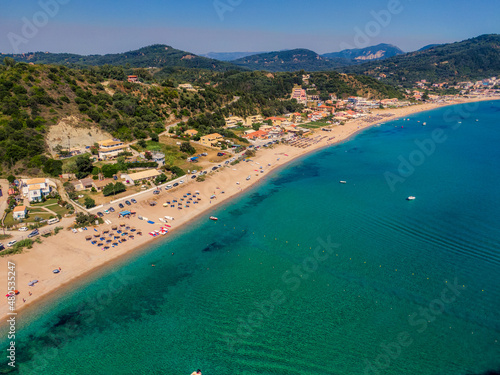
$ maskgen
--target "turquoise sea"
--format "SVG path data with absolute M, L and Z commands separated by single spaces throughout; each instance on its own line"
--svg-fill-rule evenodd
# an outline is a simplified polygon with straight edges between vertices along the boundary
M 263 374 L 399 374 L 439 375 L 479 374 L 500 370 L 500 134 L 500 101 L 441 108 L 368 129 L 346 142 L 296 160 L 248 192 L 217 209 L 218 223 L 205 217 L 138 254 L 108 268 L 18 322 L 17 367 L 10 373 L 31 374 L 189 374 L 199 368 L 206 375 Z

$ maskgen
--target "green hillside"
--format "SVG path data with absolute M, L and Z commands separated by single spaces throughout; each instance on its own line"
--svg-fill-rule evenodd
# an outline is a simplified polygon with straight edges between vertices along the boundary
M 401 84 L 411 86 L 416 81 L 423 79 L 433 82 L 439 82 L 446 81 L 450 82 L 480 79 L 500 75 L 500 35 L 486 35 L 456 43 L 439 45 L 423 50 L 393 57 L 382 61 L 369 62 L 356 66 L 344 67 L 342 71 L 351 73 L 364 74 L 375 77 L 387 76 L 384 80 L 391 84 Z
M 90 55 L 86 56 L 74 54 L 37 52 L 24 54 L 2 55 L 11 57 L 20 62 L 31 62 L 35 64 L 53 64 L 71 66 L 76 65 L 80 66 L 125 65 L 132 67 L 143 67 L 141 68 L 156 67 L 160 68 L 169 67 L 178 67 L 207 69 L 217 71 L 224 71 L 230 69 L 241 69 L 230 63 L 199 56 L 164 45 L 158 44 L 123 53 L 100 55 Z
M 290 72 L 302 70 L 309 71 L 316 71 L 333 70 L 339 67 L 352 64 L 352 60 L 341 58 L 335 58 L 331 59 L 323 57 L 312 51 L 305 49 L 296 49 L 292 50 L 264 53 L 249 56 L 232 61 L 236 65 L 253 70 L 263 70 L 273 72 Z

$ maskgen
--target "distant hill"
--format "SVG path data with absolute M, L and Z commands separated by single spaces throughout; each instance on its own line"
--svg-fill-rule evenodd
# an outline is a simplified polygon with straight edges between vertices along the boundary
M 403 54 L 406 53 L 397 47 L 389 44 L 377 44 L 379 45 L 364 48 L 360 49 L 349 49 L 338 52 L 324 54 L 321 56 L 329 58 L 341 58 L 353 60 L 360 62 L 370 60 L 379 60 Z
M 418 51 L 424 51 L 440 45 L 441 44 L 429 44 L 431 45 L 427 45 L 419 49 Z
M 339 67 L 351 64 L 350 60 L 342 58 L 329 58 L 323 57 L 313 51 L 305 49 L 294 49 L 292 50 L 271 52 L 249 56 L 231 61 L 233 64 L 253 70 L 264 70 L 272 72 L 295 71 L 303 70 L 308 71 L 322 71 L 333 70 Z
M 359 65 L 344 67 L 341 71 L 352 73 L 368 75 L 381 79 L 390 84 L 402 84 L 410 87 L 415 81 L 423 79 L 433 82 L 473 80 L 500 75 L 500 34 L 489 34 L 455 43 L 438 45 L 431 48 L 396 56 L 380 61 L 367 62 Z
M 242 58 L 253 55 L 267 53 L 265 52 L 209 52 L 209 53 L 201 55 L 199 56 L 201 56 L 222 61 L 230 61 Z
M 82 66 L 97 66 L 108 65 L 123 66 L 127 65 L 131 67 L 141 68 L 156 67 L 160 68 L 171 67 L 177 67 L 207 69 L 217 71 L 224 71 L 234 69 L 241 69 L 234 65 L 229 63 L 203 57 L 165 45 L 158 44 L 123 53 L 100 55 L 89 55 L 87 56 L 74 54 L 62 53 L 34 52 L 34 53 L 2 55 L 11 57 L 20 62 L 32 62 L 36 64 L 53 64 L 69 66 L 75 65 Z

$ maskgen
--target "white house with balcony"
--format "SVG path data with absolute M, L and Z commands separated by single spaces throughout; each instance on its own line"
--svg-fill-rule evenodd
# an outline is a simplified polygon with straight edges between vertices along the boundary
M 109 140 L 102 141 L 98 142 L 99 146 L 99 152 L 98 150 L 99 158 L 102 159 L 108 159 L 116 156 L 122 152 L 126 150 L 127 147 L 122 141 L 114 140 L 109 139 Z
M 55 184 L 48 179 L 44 178 L 36 178 L 32 179 L 21 180 L 23 184 L 22 187 L 22 192 L 25 197 L 27 197 L 29 202 L 37 202 L 42 200 L 42 197 L 49 195 L 53 188 L 56 188 Z

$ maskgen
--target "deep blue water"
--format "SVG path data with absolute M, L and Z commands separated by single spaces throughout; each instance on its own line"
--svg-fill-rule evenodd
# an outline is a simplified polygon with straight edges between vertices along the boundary
M 19 328 L 17 372 L 29 374 L 187 374 L 198 368 L 208 375 L 246 374 L 477 374 L 500 369 L 500 188 L 500 101 L 438 109 L 372 128 L 350 140 L 293 162 L 245 195 L 217 209 L 218 223 L 202 218 L 188 228 L 117 265 L 25 319 Z M 410 195 L 417 197 L 413 202 L 405 200 Z

